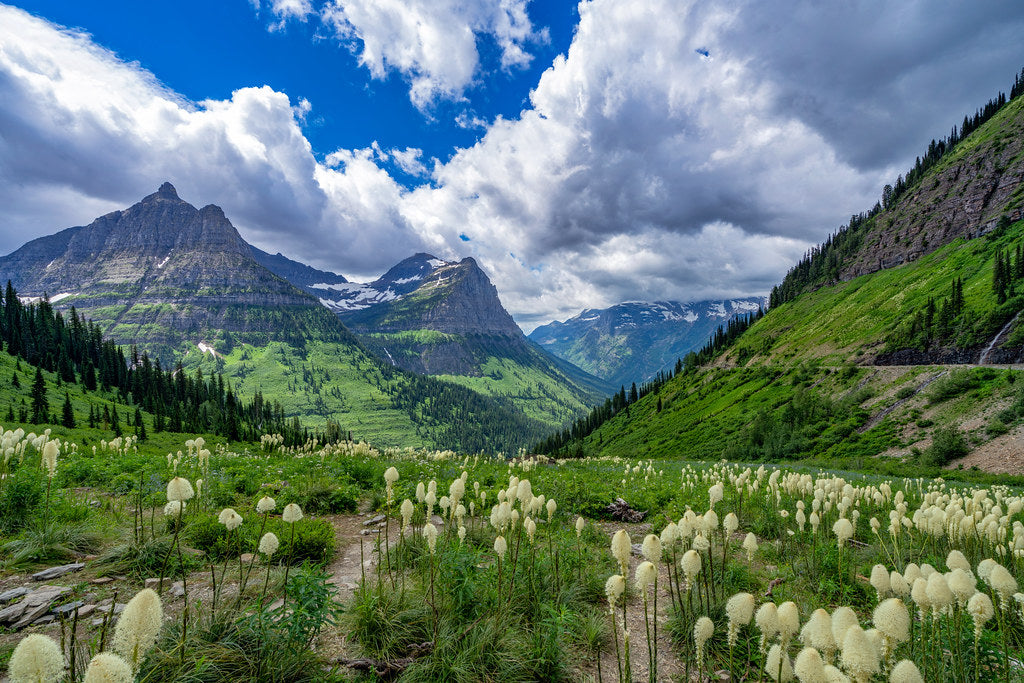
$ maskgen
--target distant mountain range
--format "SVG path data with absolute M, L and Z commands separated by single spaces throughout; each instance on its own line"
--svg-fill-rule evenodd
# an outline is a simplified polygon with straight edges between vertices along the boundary
M 277 254 L 271 255 L 246 243 L 218 206 L 195 207 L 180 198 L 171 183 L 130 207 L 28 243 L 0 260 L 0 281 L 11 280 L 21 296 L 34 301 L 46 296 L 56 308 L 74 308 L 101 326 L 106 337 L 118 343 L 135 345 L 168 364 L 182 362 L 188 369 L 210 363 L 234 381 L 238 390 L 278 398 L 298 416 L 363 427 L 354 434 L 398 445 L 430 444 L 466 448 L 490 440 L 497 448 L 527 444 L 530 437 L 573 419 L 606 394 L 610 387 L 530 344 L 501 305 L 493 285 L 471 258 L 452 264 L 422 253 L 405 260 L 373 283 L 359 284 Z M 468 422 L 456 427 L 426 405 L 439 406 L 438 391 L 465 408 L 476 399 L 504 421 L 519 426 L 496 441 Z M 435 380 L 424 383 L 407 372 L 441 376 L 450 389 Z M 476 436 L 464 437 L 471 426 Z
M 547 351 L 618 387 L 649 380 L 660 371 L 668 369 L 688 353 L 700 349 L 718 328 L 737 316 L 755 312 L 767 303 L 765 296 L 684 303 L 672 301 L 644 302 L 626 302 L 604 309 L 588 309 L 563 322 L 553 322 L 535 329 L 528 337 Z

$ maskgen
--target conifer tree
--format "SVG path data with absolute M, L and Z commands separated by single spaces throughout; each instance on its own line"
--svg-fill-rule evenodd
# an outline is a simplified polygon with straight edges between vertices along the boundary
M 32 401 L 32 422 L 35 424 L 41 424 L 47 422 L 49 414 L 49 406 L 46 393 L 45 381 L 43 377 L 41 369 L 37 367 L 31 395 Z
M 65 399 L 62 410 L 62 425 L 67 428 L 74 428 L 76 425 L 72 404 L 70 398 L 69 393 L 65 391 Z
M 117 411 L 116 406 L 112 406 L 110 416 L 110 428 L 113 433 L 117 436 L 122 436 L 122 431 L 119 418 Z

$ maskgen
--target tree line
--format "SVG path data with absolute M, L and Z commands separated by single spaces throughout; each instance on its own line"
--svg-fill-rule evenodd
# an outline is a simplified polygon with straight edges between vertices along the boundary
M 1008 98 L 1002 91 L 972 115 L 965 116 L 959 127 L 954 124 L 949 135 L 938 140 L 932 139 L 925 153 L 917 158 L 913 167 L 904 175 L 899 175 L 894 184 L 884 185 L 881 199 L 868 211 L 851 216 L 850 221 L 804 255 L 796 265 L 789 270 L 781 283 L 772 289 L 769 300 L 770 309 L 789 302 L 808 289 L 826 283 L 838 281 L 842 265 L 860 249 L 872 219 L 882 211 L 894 207 L 905 193 L 917 185 L 930 169 L 955 149 L 958 144 L 994 116 L 1010 101 L 1024 94 L 1024 68 L 1016 77 Z

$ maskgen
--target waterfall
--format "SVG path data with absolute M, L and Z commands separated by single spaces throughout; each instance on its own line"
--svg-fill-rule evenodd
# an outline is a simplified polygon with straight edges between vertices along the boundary
M 1006 323 L 998 333 L 991 341 L 981 354 L 978 360 L 978 365 L 984 365 L 993 349 L 999 341 L 1003 337 L 1010 327 L 1017 319 L 1022 312 L 1018 312 L 1011 320 Z

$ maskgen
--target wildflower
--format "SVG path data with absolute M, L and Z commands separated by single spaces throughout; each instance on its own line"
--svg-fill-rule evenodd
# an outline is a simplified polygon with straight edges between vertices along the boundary
M 847 630 L 852 626 L 858 625 L 858 619 L 856 613 L 850 608 L 846 606 L 841 606 L 834 611 L 831 618 L 831 625 L 833 637 L 837 647 L 842 647 Z
M 414 509 L 413 503 L 409 499 L 405 499 L 401 505 L 400 510 L 402 518 L 402 532 L 404 533 L 409 528 Z
M 724 489 L 723 483 L 719 482 L 709 488 L 709 497 L 710 507 L 713 508 L 715 504 L 723 499 Z
M 386 482 L 386 485 L 390 488 L 395 482 L 399 480 L 400 476 L 396 468 L 392 466 L 387 469 L 384 474 L 384 478 Z
M 976 581 L 970 572 L 959 567 L 950 572 L 947 576 L 947 584 L 955 597 L 957 602 L 961 607 L 965 606 L 967 602 L 976 591 Z
M 554 515 L 557 509 L 557 505 L 555 499 L 549 499 L 546 504 L 546 509 L 548 522 L 551 523 Z
M 273 511 L 276 507 L 276 501 L 272 498 L 264 496 L 257 502 L 256 509 L 259 514 L 265 514 Z
M 891 683 L 924 683 L 924 680 L 915 663 L 905 658 L 895 665 L 890 674 L 890 679 Z
M 218 516 L 218 522 L 224 525 L 229 532 L 239 527 L 244 519 L 232 508 L 224 508 Z
M 93 657 L 87 668 L 82 683 L 132 683 L 135 677 L 130 665 L 121 657 L 114 653 L 102 652 Z
M 623 529 L 619 529 L 613 536 L 611 544 L 611 553 L 618 563 L 620 570 L 620 574 L 625 575 L 627 572 L 631 550 L 631 540 L 628 533 Z
M 955 569 L 961 569 L 969 572 L 971 568 L 970 564 L 962 552 L 955 549 L 949 552 L 946 561 L 947 568 L 951 571 Z
M 576 534 L 578 538 L 580 538 L 585 525 L 585 521 L 583 517 L 579 516 L 576 521 L 575 526 Z
M 738 518 L 733 512 L 729 512 L 725 517 L 723 521 L 723 528 L 728 535 L 730 535 L 738 529 L 739 523 Z
M 846 541 L 853 536 L 853 526 L 849 519 L 842 517 L 837 520 L 833 526 L 833 533 L 836 535 L 839 549 L 841 550 Z
M 985 623 L 994 616 L 994 607 L 991 600 L 987 594 L 982 592 L 976 592 L 968 602 L 967 609 L 973 620 L 975 641 L 979 639 Z
M 890 574 L 886 567 L 880 564 L 876 564 L 872 569 L 870 577 L 870 583 L 877 593 L 878 602 L 880 601 L 891 591 Z
M 623 576 L 615 573 L 606 580 L 605 588 L 605 592 L 609 607 L 609 611 L 613 612 L 616 604 L 618 600 L 622 595 L 625 589 L 625 580 Z
M 425 488 L 423 482 L 419 482 L 416 489 L 415 496 L 419 503 L 425 503 Z
M 742 546 L 747 554 L 748 563 L 753 561 L 753 557 L 759 548 L 756 537 L 751 531 L 746 536 Z
M 909 613 L 904 603 L 897 598 L 890 598 L 878 604 L 873 614 L 873 624 L 890 643 L 902 643 L 909 640 L 909 628 L 910 620 Z
M 173 500 L 166 503 L 163 509 L 163 514 L 169 517 L 176 518 L 180 517 L 186 504 L 182 501 L 178 500 Z
M 642 592 L 653 583 L 657 574 L 656 566 L 651 561 L 644 561 L 639 564 L 635 571 L 635 585 L 638 590 Z
M 287 523 L 291 524 L 300 520 L 303 518 L 303 514 L 298 504 L 294 503 L 290 503 L 284 507 L 282 515 L 282 520 Z
M 261 539 L 258 548 L 259 552 L 267 556 L 268 558 L 274 554 L 278 549 L 280 544 L 277 536 L 271 532 L 267 532 Z
M 795 661 L 794 671 L 797 678 L 803 683 L 824 683 L 827 681 L 824 667 L 824 663 L 820 654 L 815 648 L 809 647 L 805 647 L 798 655 Z
M 694 628 L 694 637 L 697 659 L 697 666 L 698 672 L 703 667 L 705 654 L 705 645 L 708 639 L 713 635 L 714 629 L 714 625 L 711 619 L 705 616 L 701 616 L 696 622 Z
M 909 597 L 910 593 L 910 587 L 907 583 L 902 574 L 894 570 L 890 574 L 890 590 L 896 597 L 903 598 Z
M 768 641 L 772 639 L 779 630 L 778 623 L 778 609 L 774 602 L 763 603 L 754 616 L 755 623 L 761 634 L 759 646 L 760 651 L 764 654 Z
M 435 555 L 437 539 L 437 528 L 429 521 L 424 525 L 423 534 L 426 539 L 430 553 Z
M 995 564 L 987 581 L 994 591 L 999 595 L 1001 604 L 1005 606 L 1016 591 L 1018 587 L 1015 579 L 1006 568 L 999 564 Z
M 670 548 L 677 542 L 679 534 L 677 525 L 673 522 L 669 522 L 663 529 L 660 536 L 660 540 L 663 547 L 668 547 Z
M 662 554 L 662 546 L 660 538 L 652 533 L 645 536 L 642 546 L 642 553 L 645 559 L 652 563 L 656 563 L 660 561 Z
M 827 661 L 831 661 L 836 645 L 832 630 L 832 623 L 831 618 L 826 610 L 819 608 L 814 611 L 801 631 L 800 639 L 806 646 L 824 654 Z
M 64 673 L 64 661 L 60 646 L 50 637 L 40 634 L 30 634 L 19 642 L 9 661 L 8 674 L 12 683 L 54 683 L 62 678 Z
M 791 601 L 787 601 L 778 606 L 777 611 L 779 635 L 785 650 L 791 639 L 799 631 L 799 611 L 797 605 Z
M 847 629 L 842 642 L 842 650 L 841 655 L 843 664 L 847 671 L 856 679 L 866 681 L 872 676 L 879 672 L 880 666 L 879 655 L 864 630 L 859 625 L 854 624 Z
M 162 625 L 163 615 L 162 605 L 159 596 L 151 589 L 143 589 L 128 602 L 116 626 L 112 648 L 129 663 L 133 671 L 137 672 L 147 652 L 155 643 Z
M 739 628 L 748 624 L 752 618 L 755 604 L 755 600 L 752 594 L 743 592 L 734 595 L 726 602 L 726 611 L 729 621 L 729 628 L 728 639 L 730 647 L 735 647 L 738 636 Z
M 767 655 L 765 666 L 765 671 L 773 681 L 791 681 L 793 678 L 793 669 L 788 656 L 782 650 L 778 644 L 773 644 Z M 781 679 L 779 676 L 780 666 L 781 668 Z
M 953 602 L 954 596 L 947 583 L 944 575 L 936 572 L 928 577 L 926 584 L 926 595 L 931 606 L 935 612 L 941 612 Z
M 694 584 L 697 576 L 701 570 L 702 562 L 700 555 L 692 549 L 685 552 L 679 563 L 686 579 L 687 589 L 688 591 Z
M 187 479 L 180 477 L 175 477 L 167 484 L 167 497 L 169 501 L 186 501 L 190 499 L 194 496 L 194 491 L 191 485 Z
M 48 477 L 52 479 L 55 475 L 59 450 L 58 444 L 54 441 L 49 441 L 43 446 L 42 459 L 48 473 Z
M 464 541 L 467 533 L 465 526 L 460 525 L 457 534 L 459 539 L 460 545 Z
M 499 558 L 503 558 L 507 551 L 507 544 L 503 536 L 498 535 L 495 539 L 493 547 L 495 552 Z

